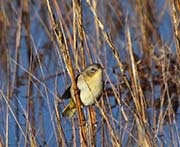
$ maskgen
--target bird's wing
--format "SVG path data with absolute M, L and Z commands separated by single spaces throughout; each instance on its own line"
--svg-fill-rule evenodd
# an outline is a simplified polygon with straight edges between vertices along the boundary
M 63 99 L 67 99 L 71 97 L 70 90 L 71 87 L 69 86 L 65 91 L 61 97 L 59 98 Z
M 71 97 L 70 90 L 71 86 L 71 84 L 65 91 L 61 97 L 59 98 L 64 99 L 72 98 Z M 79 76 L 79 75 L 77 75 L 75 81 L 76 79 L 76 84 Z

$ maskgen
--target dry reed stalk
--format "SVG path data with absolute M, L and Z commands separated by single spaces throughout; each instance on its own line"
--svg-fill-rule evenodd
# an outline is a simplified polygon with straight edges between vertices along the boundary
M 7 67 L 7 83 L 8 81 L 7 88 L 7 98 L 6 96 L 7 100 L 6 111 L 6 116 L 5 123 L 6 121 L 5 136 L 6 138 L 5 142 L 5 146 L 8 147 L 9 141 L 9 136 L 8 138 L 9 134 L 8 131 L 9 133 L 9 107 L 8 109 L 9 104 L 10 92 L 10 84 L 11 86 L 10 79 L 10 61 L 9 63 L 10 60 L 8 51 L 9 51 L 8 49 L 6 56 L 7 54 L 7 64 L 8 62 Z
M 142 40 L 142 44 L 143 48 L 142 48 L 145 54 L 145 56 L 149 57 L 148 56 L 149 52 L 149 48 L 147 48 L 148 41 L 147 36 L 146 28 L 145 24 L 143 20 L 144 16 L 143 17 L 143 13 L 144 15 L 143 10 L 146 12 L 146 10 L 142 9 L 146 6 L 144 6 L 146 2 L 146 0 L 145 1 L 139 0 L 137 0 L 136 7 L 137 10 L 135 11 L 137 11 L 140 23 L 140 28 L 142 35 L 141 34 Z
M 9 141 L 9 109 L 9 105 L 11 93 L 11 86 L 10 73 L 11 73 L 10 69 L 10 65 L 9 48 L 7 48 L 6 44 L 7 38 L 6 34 L 8 29 L 7 27 L 8 23 L 8 18 L 4 12 L 5 11 L 0 11 L 0 25 L 1 29 L 0 38 L 0 52 L 1 52 L 0 56 L 0 60 L 4 62 L 4 64 L 1 68 L 1 70 L 5 69 L 6 73 L 6 77 L 7 83 L 6 88 L 6 92 L 5 101 L 6 99 L 5 114 L 5 145 L 3 146 L 8 147 Z M 0 98 L 3 97 L 3 93 L 0 88 Z M 0 134 L 0 145 L 2 145 L 1 136 Z
M 76 138 L 76 129 L 75 125 L 76 127 L 75 121 L 76 120 L 72 119 L 72 124 L 73 128 L 72 126 L 73 132 L 72 136 L 73 138 L 73 142 L 72 140 L 74 147 L 77 147 Z
M 16 46 L 15 57 L 15 61 L 17 61 L 17 63 L 19 63 L 20 51 L 21 38 L 22 28 L 22 5 L 20 5 L 20 8 L 19 13 L 20 13 L 18 17 L 17 27 L 16 40 Z M 18 95 L 18 91 L 17 93 L 14 89 L 16 88 L 14 87 L 19 87 L 19 85 L 20 79 L 18 77 L 19 73 L 18 68 L 18 64 L 16 64 L 15 65 L 13 73 L 14 72 L 12 79 L 11 94 L 12 97 L 14 93 L 17 97 Z M 17 124 L 16 126 L 16 135 L 18 141 L 19 139 L 19 129 Z M 18 109 L 15 110 L 17 111 L 15 112 L 17 117 L 18 122 L 19 120 L 19 116 Z M 15 99 L 16 107 L 18 108 L 19 106 L 17 99 Z
M 54 103 L 56 103 L 55 106 L 56 119 L 57 127 L 59 133 L 57 134 L 58 142 L 58 146 L 63 146 L 63 147 L 67 145 L 68 144 L 64 134 L 62 126 L 60 122 L 61 122 L 60 116 L 59 115 L 57 102 Z
M 0 60 L 2 72 L 4 70 L 6 74 L 7 70 L 7 52 L 8 48 L 7 44 L 8 44 L 7 40 L 8 36 L 7 34 L 9 25 L 8 17 L 4 11 L 5 10 L 1 10 L 0 13 L 0 25 L 1 29 L 0 36 Z M 3 7 L 2 5 L 1 7 Z
M 138 129 L 138 139 L 141 145 L 145 147 L 149 147 L 152 146 L 150 142 L 150 139 L 148 134 L 147 134 L 145 126 L 146 126 L 147 120 L 145 113 L 146 109 L 146 106 L 143 93 L 142 90 L 139 80 L 140 80 L 139 77 L 137 69 L 134 58 L 133 53 L 131 41 L 130 31 L 128 26 L 126 30 L 127 44 L 128 44 L 127 47 L 129 53 L 131 65 L 132 66 L 131 71 L 132 69 L 132 76 L 131 80 L 132 80 L 133 93 L 134 97 L 132 97 L 135 105 L 136 106 L 135 115 L 136 124 Z
M 9 103 L 8 102 L 7 95 L 6 97 L 1 89 L 0 91 L 0 95 L 3 99 L 4 98 L 6 104 L 9 109 L 9 110 L 11 113 L 13 117 L 19 128 L 21 132 L 23 137 L 25 138 L 26 136 L 24 132 L 22 127 L 21 126 L 21 125 L 17 119 L 15 114 L 12 109 Z
M 74 0 L 73 3 L 74 11 L 74 15 L 76 15 L 72 18 L 76 19 L 72 21 L 74 21 L 73 27 L 74 31 L 73 33 L 76 33 L 76 27 L 78 31 L 79 44 L 79 48 L 76 44 L 76 37 L 75 38 L 75 44 L 74 42 L 75 51 L 76 55 L 75 53 L 76 60 L 77 59 L 76 63 L 78 63 L 78 59 L 77 58 L 79 58 L 79 60 L 83 68 L 85 68 L 86 64 L 85 57 L 84 40 L 84 31 L 83 27 L 82 12 L 82 5 L 80 0 Z M 90 134 L 87 136 L 92 136 L 90 143 L 93 146 L 97 145 L 96 144 L 96 128 L 94 127 L 96 120 L 95 111 L 93 107 L 91 107 L 88 109 L 90 116 L 89 114 L 90 122 L 90 131 L 88 131 L 86 132 Z M 78 54 L 78 47 L 80 51 L 80 57 Z M 73 35 L 75 36 L 77 35 L 76 34 Z M 88 142 L 89 144 L 89 141 Z
M 111 81 L 109 76 L 108 75 L 107 73 L 106 76 L 106 77 L 108 80 L 112 89 L 113 95 L 114 95 L 117 102 L 120 107 L 121 111 L 125 121 L 128 122 L 128 118 L 121 103 L 120 96 L 118 93 L 118 92 L 115 87 L 113 83 Z M 126 102 L 123 102 L 123 103 L 127 105 Z
M 96 147 L 96 130 L 97 132 L 96 123 L 96 114 L 93 106 L 90 106 L 88 109 L 89 123 L 90 125 L 89 126 L 90 128 L 88 132 L 89 140 L 89 145 L 93 147 Z
M 33 129 L 31 127 L 31 123 L 28 121 L 27 122 L 27 127 L 28 125 L 27 129 L 28 133 L 27 133 L 29 137 L 30 145 L 32 147 L 37 147 L 36 138 L 33 134 Z M 26 119 L 28 120 L 28 118 Z
M 178 111 L 179 109 L 180 81 L 179 62 L 179 24 L 180 0 L 166 0 L 162 2 L 154 0 L 144 0 L 117 2 L 116 0 L 108 1 L 88 1 L 91 6 L 77 0 L 70 1 L 62 0 L 58 1 L 52 0 L 51 3 L 57 18 L 63 24 L 58 28 L 62 33 L 63 42 L 70 53 L 72 52 L 71 60 L 74 61 L 75 69 L 79 71 L 86 64 L 81 59 L 88 63 L 94 61 L 103 62 L 106 68 L 105 75 L 105 84 L 107 88 L 103 97 L 100 101 L 103 105 L 97 106 L 101 115 L 94 113 L 93 109 L 89 108 L 86 133 L 87 145 L 92 146 L 98 145 L 103 146 L 133 146 L 177 146 L 180 144 L 178 135 L 179 119 Z M 16 137 L 15 144 L 22 144 L 26 146 L 52 146 L 52 144 L 57 144 L 57 146 L 67 146 L 71 145 L 78 146 L 82 141 L 79 136 L 80 130 L 77 128 L 76 117 L 70 123 L 70 127 L 67 120 L 62 118 L 58 111 L 57 102 L 49 103 L 48 99 L 49 95 L 57 99 L 57 92 L 51 91 L 50 85 L 43 84 L 47 82 L 50 83 L 58 76 L 57 80 L 62 79 L 64 84 L 66 80 L 63 77 L 65 71 L 55 74 L 50 72 L 57 72 L 57 68 L 64 68 L 57 46 L 57 42 L 54 38 L 48 25 L 51 21 L 47 15 L 48 14 L 46 1 L 24 1 L 24 10 L 30 9 L 26 12 L 22 12 L 22 1 L 16 1 L 11 2 L 1 1 L 0 24 L 2 32 L 0 34 L 0 69 L 1 78 L 0 99 L 2 96 L 2 101 L 0 101 L 0 114 L 5 114 L 1 126 L 5 129 L 5 134 L 1 133 L 2 141 L 4 146 L 10 145 L 12 140 L 10 132 L 12 124 L 16 124 L 12 130 Z M 22 87 L 28 88 L 28 96 L 37 95 L 31 99 L 42 97 L 39 101 L 30 101 L 21 97 Z M 40 51 L 45 59 L 38 61 L 38 66 L 33 67 L 34 61 L 34 50 L 35 48 L 37 57 Z M 47 124 L 53 124 L 52 139 L 46 132 L 47 128 L 43 128 Z M 46 116 L 43 118 L 47 101 L 51 119 Z M 33 117 L 34 113 L 39 121 L 35 127 Z M 22 61 L 27 61 L 27 52 L 29 52 L 29 66 Z M 54 85 L 53 88 L 61 89 L 61 80 L 58 85 Z M 25 105 L 24 102 L 29 102 L 29 106 L 24 110 Z M 18 119 L 24 117 L 23 125 Z M 38 29 L 39 34 L 35 37 L 34 35 Z M 4 89 L 9 92 L 2 95 Z M 33 104 L 37 106 L 33 112 Z M 36 108 L 40 110 L 37 116 Z M 129 27 L 127 32 L 125 24 Z M 44 101 L 44 88 L 46 101 Z M 128 17 L 127 21 L 125 20 L 128 12 Z M 81 19 L 84 19 L 84 27 Z M 112 65 L 118 61 L 118 65 Z M 26 123 L 26 129 L 22 126 Z M 33 39 L 34 47 L 31 46 Z M 82 18 L 82 8 L 84 16 Z M 51 61 L 51 56 L 55 57 Z M 44 123 L 44 118 L 48 119 Z M 67 129 L 65 132 L 63 126 Z M 39 128 L 37 133 L 35 129 Z M 68 137 L 72 134 L 72 138 Z
M 85 34 L 83 26 L 83 22 L 82 17 L 83 19 L 82 12 L 82 2 L 79 1 L 81 0 L 75 0 L 76 6 L 76 12 L 78 20 L 78 31 L 80 42 L 79 44 L 80 52 L 82 59 L 81 63 L 83 67 L 84 68 L 86 64 L 85 59 L 85 49 L 83 48 L 84 46 L 85 35 L 83 34 Z M 88 113 L 90 125 L 89 126 L 90 128 L 88 132 L 89 133 L 88 136 L 90 136 L 90 146 L 95 147 L 96 147 L 96 131 L 97 131 L 95 126 L 96 120 L 96 115 L 95 110 L 93 106 L 91 108 L 91 105 L 88 109 Z M 92 57 L 89 56 L 89 61 L 90 59 L 92 63 Z M 89 51 L 86 55 L 89 55 Z
M 104 39 L 108 44 L 114 55 L 114 57 L 115 57 L 120 68 L 121 73 L 122 71 L 123 77 L 123 78 L 125 82 L 131 93 L 132 95 L 132 91 L 126 76 L 124 72 L 124 67 L 122 62 L 121 61 L 119 54 L 114 45 L 110 37 L 106 31 L 105 31 L 103 23 L 101 22 L 97 15 L 95 10 L 91 5 L 90 1 L 88 0 L 87 1 L 87 3 L 95 18 L 100 29 L 101 29 Z M 122 112 L 125 119 L 127 119 L 126 113 L 125 115 L 124 111 L 122 106 Z M 125 120 L 127 121 L 129 120 Z
M 79 43 L 79 47 L 81 58 L 81 64 L 84 69 L 86 65 L 85 58 L 84 43 L 84 38 L 83 34 L 84 30 L 83 27 L 82 12 L 82 8 L 81 1 L 79 0 L 74 0 L 75 7 L 76 9 L 74 10 L 77 10 L 73 13 L 76 13 L 77 17 L 77 23 L 78 21 L 77 25 L 78 31 L 78 36 L 80 40 Z
M 73 7 L 73 13 L 74 11 L 73 16 L 73 42 L 74 54 L 76 69 L 80 70 L 78 69 L 80 69 L 79 64 L 79 59 L 78 50 L 78 46 L 77 41 L 78 43 L 77 32 L 77 19 L 76 8 L 76 4 L 74 0 L 72 1 Z
M 34 100 L 32 99 L 33 93 L 33 87 L 32 78 L 31 74 L 29 74 L 28 79 L 27 94 L 28 100 L 28 104 L 27 108 L 28 116 L 26 119 L 26 134 L 27 136 L 25 138 L 25 146 L 29 145 L 28 144 L 28 137 L 31 145 L 32 146 L 36 146 L 36 141 L 35 137 L 36 133 L 35 127 L 36 129 L 35 116 Z M 30 26 L 30 18 L 28 0 L 25 0 L 22 4 L 23 11 L 22 15 L 23 21 L 25 27 L 25 31 L 27 36 L 26 40 L 27 46 L 28 67 L 28 73 L 33 73 L 35 69 L 35 67 L 33 65 L 34 60 L 33 55 L 31 40 Z M 30 126 L 29 120 L 30 120 L 32 124 L 31 125 L 33 126 Z
M 141 119 L 136 116 L 135 117 L 136 123 L 138 134 L 138 145 L 144 147 L 152 147 L 150 138 L 149 134 L 148 134 L 144 124 L 142 123 Z
M 98 24 L 95 18 L 94 20 L 95 28 L 96 32 L 95 30 L 96 35 L 94 36 L 97 36 L 95 44 L 96 44 L 98 50 L 99 48 L 100 50 L 100 43 L 101 45 L 100 40 L 100 34 Z M 98 1 L 92 1 L 92 4 L 94 9 L 97 14 L 98 10 L 97 7 L 98 3 L 97 5 Z M 96 50 L 95 49 L 94 54 L 96 54 Z
M 174 37 L 176 46 L 176 50 L 177 58 L 179 66 L 180 66 L 180 30 L 178 26 L 179 26 L 180 22 L 179 19 L 180 21 L 179 17 L 180 18 L 178 14 L 180 13 L 180 8 L 179 10 L 180 4 L 180 2 L 177 0 L 171 0 L 170 3 L 171 9 L 172 21 L 174 32 Z M 176 2 L 176 7 L 175 5 Z
M 58 112 L 59 108 L 57 107 L 59 107 L 58 103 L 58 99 L 60 99 L 56 96 L 58 95 L 56 89 L 55 92 L 55 101 L 54 99 L 55 111 L 56 116 L 55 119 L 56 117 L 56 122 L 58 131 L 57 136 L 57 142 L 58 146 L 63 146 L 61 147 L 68 146 L 68 143 L 65 136 L 61 123 L 62 122 L 59 114 L 59 110 Z M 57 87 L 57 78 L 55 81 L 55 86 L 53 87 Z
M 99 103 L 98 104 L 97 100 L 95 100 L 96 104 L 96 105 L 100 111 L 101 114 L 103 118 L 107 124 L 109 131 L 111 139 L 113 146 L 116 146 L 121 147 L 121 144 L 116 133 L 115 134 L 115 129 L 114 131 L 111 125 L 110 121 L 107 115 L 106 116 L 107 113 L 105 109 L 104 101 L 102 101 L 102 109 Z
M 17 28 L 16 39 L 16 46 L 15 59 L 17 62 L 18 64 L 19 62 L 18 63 L 19 59 L 19 54 L 20 50 L 19 52 L 20 48 L 21 39 L 22 27 L 22 6 L 20 6 L 19 14 L 20 12 L 17 24 Z M 14 91 L 14 86 L 15 82 L 17 83 L 18 78 L 17 80 L 18 65 L 16 64 L 14 68 L 13 74 L 14 72 L 13 76 L 12 85 L 11 90 L 12 88 L 11 92 L 11 96 L 12 96 Z
M 0 136 L 0 147 L 4 147 L 5 145 L 4 146 L 3 141 L 1 135 Z
M 101 135 L 102 147 L 104 147 L 106 143 L 105 134 L 105 130 L 104 132 L 105 128 L 105 125 L 103 124 L 105 124 L 103 120 L 101 126 L 102 126 L 101 131 Z
M 55 103 L 55 110 L 56 118 L 57 128 L 59 133 L 57 133 L 58 146 L 62 146 L 63 147 L 67 145 L 68 145 L 68 143 L 65 137 L 65 135 L 61 124 L 61 120 L 58 109 L 59 109 L 58 106 L 59 108 L 58 103 L 57 101 L 53 102 Z M 58 85 L 54 86 L 57 87 L 57 86 Z M 55 98 L 58 99 L 58 98 L 59 97 Z M 57 93 L 56 91 L 55 93 Z
M 46 138 L 45 140 L 45 134 L 43 124 L 43 112 L 42 114 L 43 110 L 43 101 L 42 96 L 39 90 L 38 93 L 38 97 L 37 95 L 39 104 L 40 107 L 38 111 L 38 115 L 40 116 L 38 118 L 39 122 L 40 127 L 41 125 L 40 129 L 41 127 L 40 132 L 40 137 L 41 139 L 44 143 L 45 145 L 46 141 L 45 142 Z M 38 82 L 37 87 L 41 87 L 40 82 L 39 84 Z
M 84 122 L 84 117 L 81 109 L 81 105 L 79 95 L 79 91 L 77 87 L 74 72 L 72 66 L 72 64 L 68 49 L 65 36 L 63 32 L 63 29 L 61 21 L 60 24 L 60 30 L 56 22 L 55 16 L 52 11 L 49 1 L 47 0 L 47 5 L 50 16 L 50 19 L 52 24 L 52 28 L 56 37 L 61 52 L 65 63 L 69 74 L 72 82 L 72 86 L 75 92 L 76 106 L 78 114 L 78 118 L 80 127 L 80 139 L 82 143 L 81 146 L 85 146 L 86 144 L 86 128 Z M 53 2 L 55 5 L 56 8 L 57 6 L 57 4 L 54 0 Z
M 171 100 L 170 91 L 169 85 L 168 82 L 169 77 L 170 73 L 170 68 L 169 70 L 170 64 L 169 66 L 170 62 L 169 59 L 166 59 L 165 52 L 164 53 L 164 57 L 162 63 L 163 82 L 164 86 L 164 97 L 165 97 L 166 94 L 167 100 L 164 98 L 163 97 L 162 99 L 165 104 L 165 100 L 167 101 L 167 105 L 166 109 L 162 112 L 160 113 L 163 113 L 162 118 L 160 118 L 162 123 L 164 122 L 162 120 L 166 119 L 167 117 L 168 119 L 169 124 L 172 124 L 175 119 L 175 113 L 173 109 L 173 105 Z M 172 127 L 171 126 L 170 130 L 172 141 L 174 146 L 178 146 L 178 141 L 177 143 L 176 138 Z M 163 109 L 163 105 L 161 102 L 161 109 Z
M 132 68 L 129 69 L 132 70 L 132 76 L 131 80 L 132 80 L 133 93 L 134 97 L 132 97 L 135 105 L 137 114 L 142 117 L 143 122 L 144 122 L 148 121 L 146 120 L 144 105 L 145 105 L 143 96 L 141 86 L 140 88 L 139 78 L 136 65 L 134 59 L 132 48 L 131 39 L 129 29 L 129 28 L 128 26 L 126 30 L 127 44 L 127 48 L 129 53 L 130 59 L 130 63 L 132 67 Z
M 111 107 L 110 101 L 106 95 L 107 105 L 109 112 L 105 111 L 105 114 L 109 114 L 107 113 L 111 114 L 107 117 L 109 117 L 109 120 L 111 120 L 111 125 L 112 129 L 114 132 L 114 136 L 115 136 L 118 143 L 115 143 L 119 146 L 121 146 L 120 141 L 118 134 L 119 132 L 118 131 L 120 130 L 117 130 L 115 122 L 116 120 L 113 115 Z

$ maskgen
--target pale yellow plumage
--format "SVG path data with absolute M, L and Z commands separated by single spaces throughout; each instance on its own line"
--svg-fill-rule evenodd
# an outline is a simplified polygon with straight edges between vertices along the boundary
M 103 74 L 102 68 L 100 64 L 92 64 L 87 67 L 82 72 L 77 78 L 77 86 L 80 91 L 80 96 L 82 105 L 87 106 L 94 104 L 95 100 L 96 99 L 100 97 L 102 93 L 103 89 L 103 77 L 102 72 Z M 70 102 L 69 103 L 62 112 L 63 116 L 70 118 L 75 114 L 76 110 L 75 98 L 74 93 L 72 86 L 65 93 L 70 92 L 71 98 Z

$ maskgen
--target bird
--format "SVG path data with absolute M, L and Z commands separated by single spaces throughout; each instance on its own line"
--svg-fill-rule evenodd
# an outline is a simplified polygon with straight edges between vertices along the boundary
M 76 77 L 77 87 L 79 90 L 81 106 L 84 107 L 86 107 L 94 104 L 96 100 L 98 100 L 102 94 L 104 85 L 103 80 L 103 71 L 104 67 L 97 63 L 96 63 L 88 65 L 88 66 Z M 63 117 L 67 117 L 70 119 L 73 117 L 76 111 L 76 103 L 73 86 L 71 84 L 65 91 L 63 95 L 62 94 L 61 99 L 65 99 L 70 98 L 70 100 L 67 106 L 63 109 L 62 113 Z

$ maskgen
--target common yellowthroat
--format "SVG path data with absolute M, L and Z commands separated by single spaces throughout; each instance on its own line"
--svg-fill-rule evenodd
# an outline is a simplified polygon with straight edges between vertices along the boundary
M 101 96 L 103 89 L 103 67 L 99 64 L 92 64 L 88 66 L 76 77 L 77 85 L 77 86 L 80 91 L 80 99 L 82 106 L 89 106 L 95 103 L 95 99 L 101 98 L 99 97 Z M 63 99 L 66 98 L 71 98 L 69 103 L 64 109 L 62 113 L 62 115 L 66 117 L 71 118 L 73 117 L 76 111 L 76 102 L 74 94 L 74 91 L 71 85 L 64 93 L 61 98 Z

